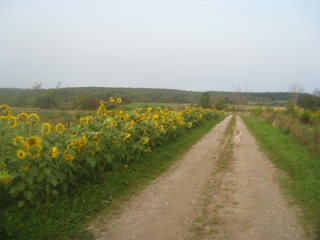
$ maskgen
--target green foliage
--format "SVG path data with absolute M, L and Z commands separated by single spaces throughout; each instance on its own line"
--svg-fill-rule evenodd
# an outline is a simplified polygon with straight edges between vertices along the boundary
M 286 109 L 287 113 L 292 114 L 296 113 L 295 112 L 295 105 L 293 101 L 291 100 L 289 101 L 288 101 L 286 105 Z
M 81 94 L 78 98 L 74 99 L 74 105 L 73 105 L 75 109 L 84 110 L 93 110 L 99 107 L 99 101 L 96 99 L 92 97 L 91 97 L 87 94 Z
M 69 189 L 73 187 L 80 181 L 85 180 L 89 182 L 93 181 L 97 175 L 120 168 L 125 164 L 131 163 L 135 159 L 145 153 L 151 152 L 153 148 L 164 145 L 181 135 L 197 127 L 207 121 L 218 116 L 218 112 L 212 110 L 186 107 L 185 110 L 179 110 L 171 111 L 167 108 L 163 109 L 159 108 L 154 110 L 150 107 L 127 112 L 120 110 L 108 110 L 110 105 L 118 105 L 122 102 L 121 98 L 114 99 L 110 96 L 109 103 L 100 100 L 96 116 L 86 116 L 80 117 L 78 125 L 66 126 L 60 122 L 53 127 L 48 121 L 40 125 L 39 115 L 22 113 L 17 116 L 11 115 L 11 108 L 6 105 L 0 105 L 0 131 L 2 138 L 0 138 L 0 185 L 2 190 L 0 196 L 11 197 L 10 203 L 15 202 L 20 207 L 27 205 L 40 206 L 44 203 L 47 207 L 52 200 L 68 193 Z
M 218 110 L 225 110 L 226 108 L 226 102 L 225 98 L 219 98 L 217 102 L 214 104 L 214 108 Z
M 313 95 L 307 94 L 305 94 L 300 98 L 298 100 L 297 106 L 298 105 L 306 110 L 317 110 L 315 109 L 320 108 L 320 104 L 316 104 L 319 102 L 320 97 L 317 97 Z
M 292 111 L 276 109 L 272 110 L 268 108 L 264 109 L 260 107 L 261 108 L 254 108 L 249 110 L 250 113 L 262 119 L 268 120 L 271 123 L 276 127 L 278 127 L 284 133 L 289 135 L 307 146 L 310 151 L 315 154 L 320 154 L 320 111 L 300 110 L 295 109 L 292 114 Z
M 210 97 L 209 93 L 208 92 L 204 92 L 201 97 L 199 101 L 199 105 L 203 108 L 211 108 Z
M 43 95 L 35 98 L 34 103 L 34 107 L 40 108 L 43 109 L 54 109 L 58 107 L 58 103 L 54 98 L 53 100 L 50 96 L 44 95 Z
M 49 104 L 49 106 L 62 108 L 72 107 L 74 103 L 82 94 L 88 94 L 92 99 L 108 101 L 109 96 L 120 96 L 123 100 L 123 104 L 128 104 L 132 102 L 137 103 L 174 103 L 191 104 L 195 105 L 199 103 L 199 99 L 203 93 L 199 92 L 188 91 L 167 89 L 128 88 L 112 88 L 90 87 L 68 88 L 58 88 L 59 84 L 55 89 L 43 89 L 42 87 L 38 88 L 38 83 L 35 89 L 24 89 L 0 88 L 0 104 L 7 104 L 13 107 L 33 107 L 33 104 L 38 96 L 49 96 L 51 101 L 57 104 Z M 256 105 L 283 106 L 291 97 L 290 93 L 280 92 L 252 93 L 249 92 L 245 93 L 246 100 Z M 209 91 L 210 98 L 214 100 L 221 98 L 228 98 L 227 104 L 234 104 L 238 102 L 238 93 L 232 92 L 225 92 Z
M 121 165 L 117 171 L 109 171 L 99 175 L 97 174 L 95 179 L 91 179 L 85 178 L 76 184 L 75 187 L 69 189 L 66 195 L 59 197 L 56 201 L 52 201 L 49 206 L 43 206 L 39 208 L 31 207 L 26 207 L 18 208 L 14 205 L 10 204 L 5 206 L 3 200 L 0 204 L 0 217 L 2 220 L 0 223 L 0 239 L 63 239 L 92 239 L 92 234 L 84 229 L 91 220 L 104 209 L 104 211 L 109 211 L 117 207 L 118 204 L 125 200 L 133 193 L 138 191 L 149 182 L 154 179 L 166 170 L 173 162 L 177 160 L 195 143 L 216 124 L 225 117 L 221 115 L 215 117 L 205 122 L 197 128 L 188 130 L 186 134 L 180 135 L 165 145 L 153 149 L 153 151 L 136 157 L 135 161 L 131 161 L 126 165 Z

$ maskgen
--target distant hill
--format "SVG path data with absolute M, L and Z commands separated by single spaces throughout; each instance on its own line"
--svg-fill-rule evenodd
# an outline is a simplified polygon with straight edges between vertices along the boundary
M 123 98 L 124 103 L 138 102 L 141 103 L 181 103 L 197 105 L 203 92 L 187 91 L 182 90 L 166 89 L 138 88 L 119 88 L 97 87 L 79 87 L 75 88 L 41 89 L 26 89 L 4 88 L 0 88 L 0 104 L 7 104 L 14 107 L 31 107 L 38 104 L 45 104 L 46 108 L 57 106 L 63 104 L 67 104 L 72 105 L 80 99 L 82 98 L 89 99 L 96 101 L 103 100 L 107 100 L 110 96 Z M 230 92 L 208 91 L 211 102 L 215 102 L 220 98 L 225 98 L 227 103 L 231 104 L 236 103 L 238 98 L 241 97 L 245 103 L 253 105 L 266 105 L 281 106 L 291 98 L 291 93 L 287 92 L 263 92 L 259 93 L 255 92 L 245 92 L 241 93 L 237 92 Z

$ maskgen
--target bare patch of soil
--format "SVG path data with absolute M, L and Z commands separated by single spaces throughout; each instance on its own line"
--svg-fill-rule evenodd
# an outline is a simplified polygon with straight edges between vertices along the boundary
M 121 211 L 97 219 L 90 227 L 97 240 L 121 240 L 136 239 L 140 240 L 151 239 L 155 240 L 172 239 L 256 239 L 307 239 L 302 229 L 298 226 L 294 209 L 287 206 L 287 202 L 273 178 L 276 170 L 268 160 L 259 150 L 254 138 L 247 129 L 241 119 L 237 117 L 236 128 L 242 131 L 242 140 L 239 147 L 233 145 L 233 136 L 229 137 L 224 134 L 226 128 L 232 116 L 229 116 L 208 133 L 176 164 L 167 172 L 162 175 L 139 194 L 123 205 Z

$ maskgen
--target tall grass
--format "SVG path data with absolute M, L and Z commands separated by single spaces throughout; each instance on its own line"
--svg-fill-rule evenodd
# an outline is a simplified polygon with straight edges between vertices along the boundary
M 300 219 L 306 229 L 311 235 L 315 232 L 316 234 L 316 239 L 320 239 L 320 156 L 310 152 L 308 147 L 294 139 L 280 128 L 275 128 L 270 122 L 262 120 L 249 116 L 241 116 L 249 129 L 260 143 L 262 150 L 266 152 L 273 163 L 280 169 L 286 173 L 287 177 L 283 177 L 281 181 L 281 185 L 284 189 L 286 194 L 290 197 L 291 203 L 296 204 L 302 209 L 302 213 L 300 215 Z
M 269 108 L 263 109 L 259 108 L 249 110 L 250 113 L 257 117 L 268 121 L 274 125 L 272 126 L 279 128 L 285 133 L 289 135 L 305 145 L 313 154 L 318 155 L 320 154 L 320 111 L 313 112 L 308 110 L 304 111 L 304 110 L 291 109 L 290 112 L 288 109 L 284 110 Z
M 93 239 L 93 234 L 85 229 L 88 225 L 102 210 L 106 213 L 111 210 L 119 207 L 122 202 L 130 198 L 131 195 L 137 193 L 152 180 L 165 171 L 187 151 L 196 142 L 215 125 L 221 121 L 225 116 L 220 115 L 219 117 L 211 120 L 191 131 L 188 135 L 183 135 L 165 145 L 155 149 L 150 154 L 142 156 L 133 164 L 123 168 L 118 171 L 108 172 L 104 175 L 99 176 L 94 183 L 82 182 L 77 186 L 76 190 L 70 191 L 68 195 L 62 197 L 48 206 L 39 208 L 23 208 L 19 209 L 15 206 L 1 207 L 1 200 L 0 203 L 0 239 L 4 240 L 8 239 L 12 240 L 19 239 L 43 239 L 47 240 L 54 239 Z

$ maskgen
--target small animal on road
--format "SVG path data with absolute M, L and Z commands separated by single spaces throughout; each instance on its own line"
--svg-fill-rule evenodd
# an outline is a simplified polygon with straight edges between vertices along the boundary
M 235 142 L 236 146 L 240 147 L 239 146 L 241 141 L 242 132 L 238 130 L 236 131 Z

